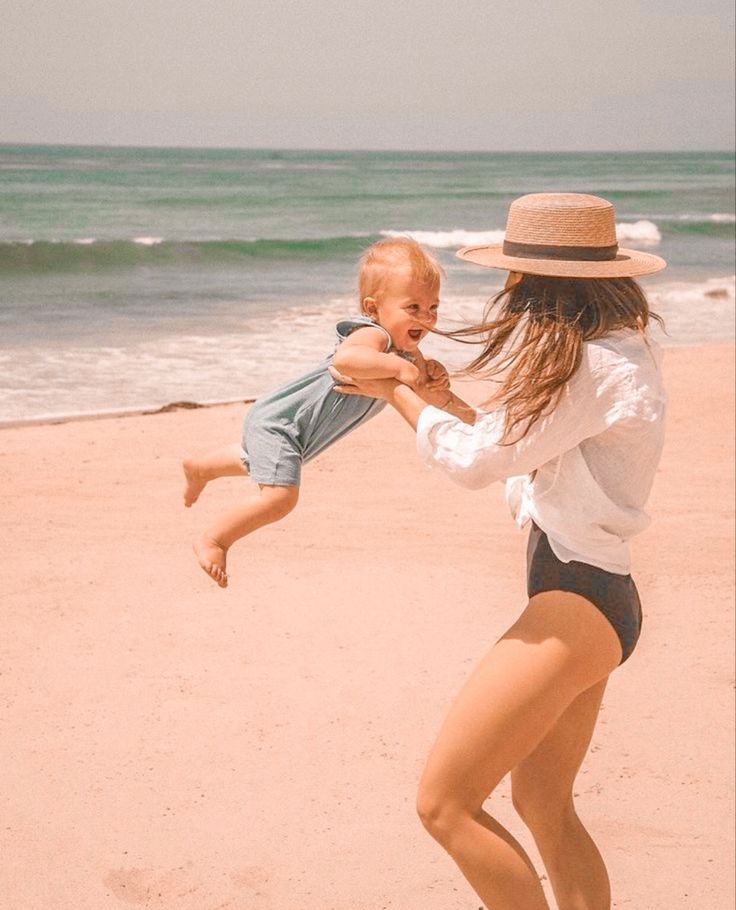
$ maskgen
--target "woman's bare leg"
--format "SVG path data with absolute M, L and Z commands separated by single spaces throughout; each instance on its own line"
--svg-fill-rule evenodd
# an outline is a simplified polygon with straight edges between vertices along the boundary
M 531 755 L 578 696 L 607 677 L 620 661 L 621 646 L 610 624 L 590 602 L 572 593 L 550 592 L 533 597 L 524 613 L 484 658 L 464 686 L 443 725 L 428 760 L 418 795 L 418 811 L 426 827 L 451 855 L 479 897 L 493 910 L 549 910 L 533 864 L 513 836 L 481 809 L 485 800 L 505 775 Z
M 221 517 L 199 537 L 194 540 L 193 547 L 201 566 L 217 583 L 221 587 L 227 587 L 228 577 L 226 570 L 226 559 L 228 550 L 234 542 L 266 524 L 277 521 L 286 516 L 297 504 L 299 492 L 299 486 L 276 486 L 260 485 L 260 495 L 242 506 L 231 510 Z
M 208 482 L 217 478 L 227 476 L 247 476 L 248 472 L 240 459 L 241 447 L 236 444 L 231 444 L 198 456 L 185 459 L 182 465 L 185 476 L 184 503 L 187 508 L 193 505 Z
M 573 784 L 588 748 L 596 722 L 607 681 L 602 680 L 578 696 L 566 710 L 535 750 L 512 771 L 512 796 L 515 807 L 532 832 L 544 863 L 559 907 L 563 910 L 609 910 L 611 904 L 610 883 L 604 862 L 595 844 L 577 815 L 573 801 Z

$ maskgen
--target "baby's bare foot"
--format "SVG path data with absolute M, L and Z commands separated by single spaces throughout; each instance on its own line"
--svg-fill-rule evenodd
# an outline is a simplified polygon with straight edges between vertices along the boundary
M 208 479 L 203 477 L 196 462 L 190 459 L 186 459 L 182 464 L 186 482 L 184 493 L 184 503 L 187 508 L 195 503 L 204 488 L 208 484 Z
M 193 541 L 193 548 L 200 565 L 206 573 L 212 577 L 220 587 L 225 588 L 228 584 L 228 576 L 226 570 L 226 561 L 227 549 L 207 534 L 203 534 Z

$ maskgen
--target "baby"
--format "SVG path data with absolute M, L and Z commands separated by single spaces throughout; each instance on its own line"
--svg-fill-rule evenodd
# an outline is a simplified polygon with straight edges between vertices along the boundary
M 318 368 L 256 401 L 245 418 L 242 446 L 232 445 L 183 461 L 186 484 L 183 503 L 191 507 L 209 481 L 223 476 L 246 475 L 259 485 L 260 495 L 222 515 L 192 544 L 201 567 L 223 588 L 227 586 L 226 557 L 231 544 L 253 531 L 286 516 L 297 504 L 302 465 L 384 408 L 384 400 L 338 394 L 328 370 L 331 364 L 342 375 L 355 378 L 393 378 L 414 388 L 428 403 L 451 410 L 454 401 L 446 369 L 437 361 L 423 359 L 418 345 L 436 324 L 442 271 L 438 262 L 409 237 L 381 240 L 366 250 L 359 264 L 359 290 L 362 315 L 337 322 L 337 349 Z

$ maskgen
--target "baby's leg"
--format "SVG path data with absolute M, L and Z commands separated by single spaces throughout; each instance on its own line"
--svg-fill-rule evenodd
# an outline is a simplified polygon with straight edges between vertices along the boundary
M 189 508 L 197 499 L 208 482 L 217 478 L 227 476 L 247 476 L 248 472 L 240 458 L 241 448 L 236 444 L 231 444 L 207 453 L 201 456 L 184 460 L 183 467 L 186 481 L 184 493 L 184 505 Z
M 298 500 L 299 486 L 276 486 L 260 485 L 260 495 L 245 505 L 232 510 L 220 518 L 212 526 L 193 542 L 194 551 L 202 568 L 222 587 L 227 587 L 226 558 L 228 549 L 234 542 L 266 524 L 275 522 L 286 516 L 295 506 Z

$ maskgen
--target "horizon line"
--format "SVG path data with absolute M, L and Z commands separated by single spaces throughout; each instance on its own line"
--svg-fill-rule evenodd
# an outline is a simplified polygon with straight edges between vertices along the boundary
M 574 149 L 544 149 L 522 148 L 507 149 L 477 148 L 456 149 L 446 148 L 395 148 L 280 146 L 216 145 L 152 144 L 116 143 L 4 141 L 0 139 L 0 148 L 60 148 L 119 149 L 197 151 L 289 152 L 338 154 L 353 153 L 422 154 L 523 154 L 527 155 L 582 154 L 610 155 L 621 154 L 723 154 L 730 153 L 736 156 L 732 147 L 694 148 L 680 148 Z

